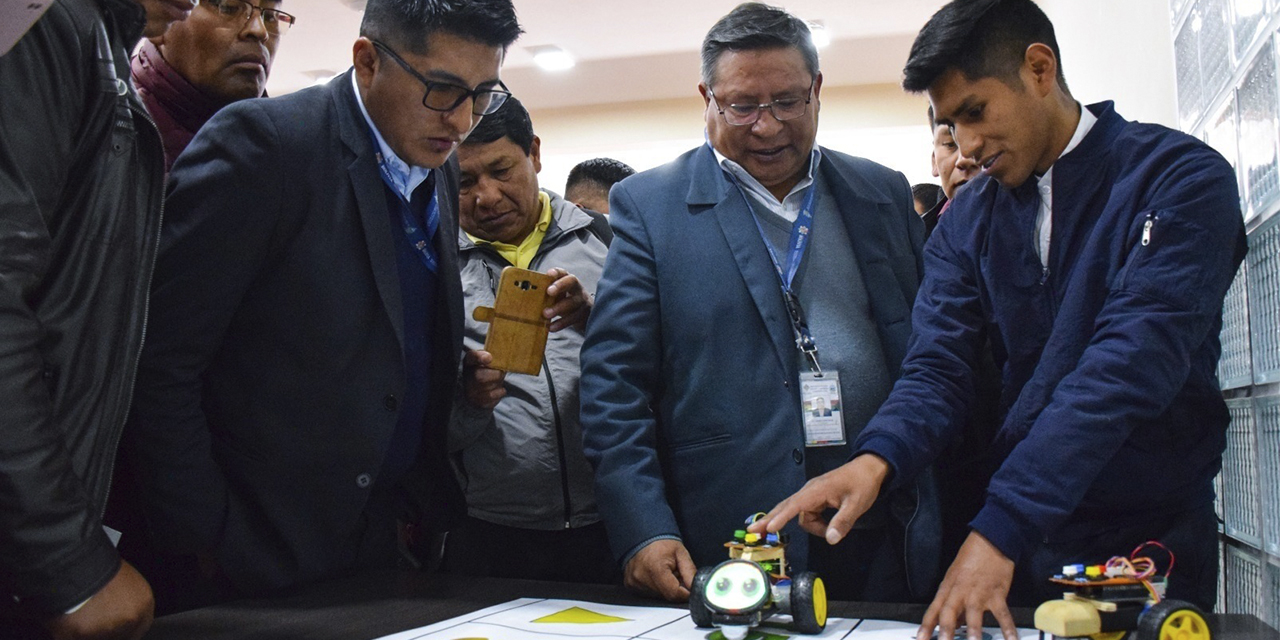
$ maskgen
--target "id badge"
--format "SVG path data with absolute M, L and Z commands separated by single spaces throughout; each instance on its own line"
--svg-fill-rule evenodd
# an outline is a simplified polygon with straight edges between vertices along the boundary
M 800 373 L 800 383 L 805 441 L 807 447 L 846 445 L 846 439 L 842 414 L 842 405 L 838 372 L 828 369 L 821 374 L 810 372 Z

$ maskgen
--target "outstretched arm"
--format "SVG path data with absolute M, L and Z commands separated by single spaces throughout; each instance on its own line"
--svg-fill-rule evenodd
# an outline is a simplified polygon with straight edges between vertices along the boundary
M 842 539 L 888 483 L 895 484 L 911 479 L 928 464 L 959 429 L 973 394 L 972 377 L 981 340 L 983 320 L 976 278 L 976 265 L 953 248 L 944 223 L 925 247 L 925 275 L 912 315 L 914 329 L 903 366 L 903 374 L 883 406 L 854 443 L 855 454 L 850 462 L 811 481 L 753 525 L 752 531 L 779 531 L 791 518 L 799 516 L 801 527 L 833 544 Z M 829 523 L 820 515 L 829 508 L 838 511 Z

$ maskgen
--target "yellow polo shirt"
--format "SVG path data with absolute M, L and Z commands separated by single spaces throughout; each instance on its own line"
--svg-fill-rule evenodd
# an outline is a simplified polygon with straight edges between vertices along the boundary
M 539 192 L 539 202 L 541 209 L 539 220 L 532 232 L 518 245 L 487 241 L 476 237 L 468 233 L 467 236 L 478 245 L 487 245 L 492 247 L 505 259 L 512 264 L 520 268 L 528 269 L 531 262 L 542 242 L 550 225 L 552 217 L 552 209 L 549 196 L 544 192 Z

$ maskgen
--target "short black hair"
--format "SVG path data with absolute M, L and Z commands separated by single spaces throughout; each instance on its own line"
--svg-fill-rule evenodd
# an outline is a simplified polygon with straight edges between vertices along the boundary
M 701 57 L 702 83 L 711 88 L 716 80 L 715 73 L 718 61 L 723 52 L 784 48 L 795 47 L 801 54 L 812 77 L 816 77 L 819 71 L 818 55 L 808 27 L 804 21 L 780 8 L 756 2 L 748 2 L 739 5 L 715 24 L 707 34 L 702 44 Z
M 505 49 L 511 45 L 522 32 L 511 0 L 367 0 L 359 32 L 361 36 L 421 55 L 426 53 L 429 38 L 435 31 L 445 31 L 486 45 Z
M 934 110 L 931 103 L 927 108 L 927 115 L 931 133 L 935 132 L 937 127 L 937 122 L 935 116 Z
M 583 161 L 572 168 L 568 176 L 566 184 L 566 195 L 575 188 L 593 187 L 607 195 L 612 185 L 636 173 L 635 169 L 620 161 L 605 157 L 600 157 Z
M 526 156 L 530 153 L 535 134 L 527 111 L 519 100 L 511 95 L 494 113 L 484 116 L 462 143 L 464 145 L 492 143 L 506 137 L 510 139 L 522 149 Z
M 911 189 L 914 199 L 926 205 L 926 208 L 932 208 L 945 199 L 945 193 L 941 186 L 931 183 L 919 183 L 912 186 Z
M 1060 53 L 1051 21 L 1032 0 L 952 0 L 933 15 L 918 34 L 912 46 L 904 71 L 903 89 L 912 93 L 922 93 L 949 69 L 957 69 L 970 81 L 993 77 L 1015 88 L 1020 88 L 1017 79 L 1018 70 L 1024 61 L 1027 48 L 1038 42 L 1050 47 L 1057 61 L 1057 79 L 1063 90 L 1067 91 Z

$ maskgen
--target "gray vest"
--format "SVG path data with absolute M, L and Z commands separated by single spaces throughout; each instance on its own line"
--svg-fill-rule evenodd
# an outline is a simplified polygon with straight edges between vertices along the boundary
M 852 442 L 886 399 L 894 381 L 886 367 L 884 354 L 857 258 L 846 226 L 820 172 L 815 172 L 817 205 L 808 246 L 792 286 L 799 297 L 810 331 L 818 348 L 820 363 L 824 371 L 835 370 L 840 374 L 843 416 L 847 439 Z M 766 236 L 784 270 L 792 223 L 752 202 Z M 810 476 L 833 469 L 848 460 L 849 448 L 833 447 L 825 451 L 810 450 Z M 808 361 L 797 349 L 798 370 L 805 373 L 811 369 Z

